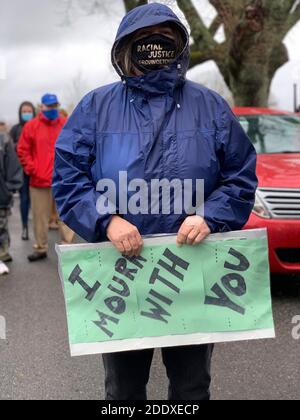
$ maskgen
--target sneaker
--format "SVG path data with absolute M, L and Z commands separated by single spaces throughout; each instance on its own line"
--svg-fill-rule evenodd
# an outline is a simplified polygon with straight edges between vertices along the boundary
M 9 254 L 8 254 L 4 255 L 4 256 L 0 258 L 0 262 L 1 261 L 4 263 L 9 263 L 13 261 L 13 259 L 11 255 Z
M 45 251 L 45 253 L 34 252 L 34 253 L 28 256 L 29 263 L 30 262 L 35 262 L 43 260 L 47 258 L 47 254 Z
M 9 268 L 1 261 L 0 262 L 0 275 L 2 275 L 9 274 L 10 272 Z

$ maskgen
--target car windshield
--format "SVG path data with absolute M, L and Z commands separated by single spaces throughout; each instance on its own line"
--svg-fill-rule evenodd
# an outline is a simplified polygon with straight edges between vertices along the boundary
M 239 117 L 240 122 L 249 137 L 252 141 L 256 149 L 257 153 L 261 154 L 284 153 L 300 153 L 300 116 L 292 115 L 244 115 Z

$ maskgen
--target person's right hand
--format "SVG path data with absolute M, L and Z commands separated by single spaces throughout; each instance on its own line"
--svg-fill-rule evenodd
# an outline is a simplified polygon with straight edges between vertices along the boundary
M 108 238 L 118 250 L 122 254 L 126 256 L 132 257 L 140 255 L 144 244 L 141 235 L 136 227 L 119 216 L 113 216 L 111 221 L 107 229 L 107 236 Z

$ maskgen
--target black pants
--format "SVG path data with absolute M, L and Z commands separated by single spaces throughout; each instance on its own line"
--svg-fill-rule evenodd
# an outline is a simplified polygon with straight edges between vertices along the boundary
M 206 346 L 198 346 L 178 347 L 162 349 L 162 356 L 169 380 L 169 400 L 210 400 L 210 386 L 211 380 L 210 371 L 211 361 L 213 350 L 213 345 Z M 105 384 L 106 388 L 106 400 L 147 400 L 146 386 L 149 380 L 150 370 L 153 358 L 154 350 L 146 350 L 144 351 L 136 351 L 103 355 L 103 358 L 106 376 Z

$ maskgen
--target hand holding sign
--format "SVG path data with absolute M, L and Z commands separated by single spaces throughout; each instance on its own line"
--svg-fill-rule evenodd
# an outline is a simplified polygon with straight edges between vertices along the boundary
M 190 245 L 194 245 L 194 246 L 199 244 L 210 235 L 211 231 L 205 221 L 201 216 L 189 216 L 182 225 L 178 233 L 177 242 L 179 246 L 186 244 Z
M 107 232 L 108 239 L 110 240 L 120 253 L 130 257 L 136 256 L 140 256 L 143 246 L 143 241 L 141 236 L 138 230 L 135 226 L 123 219 L 119 216 L 113 216 L 113 217 L 108 227 Z

